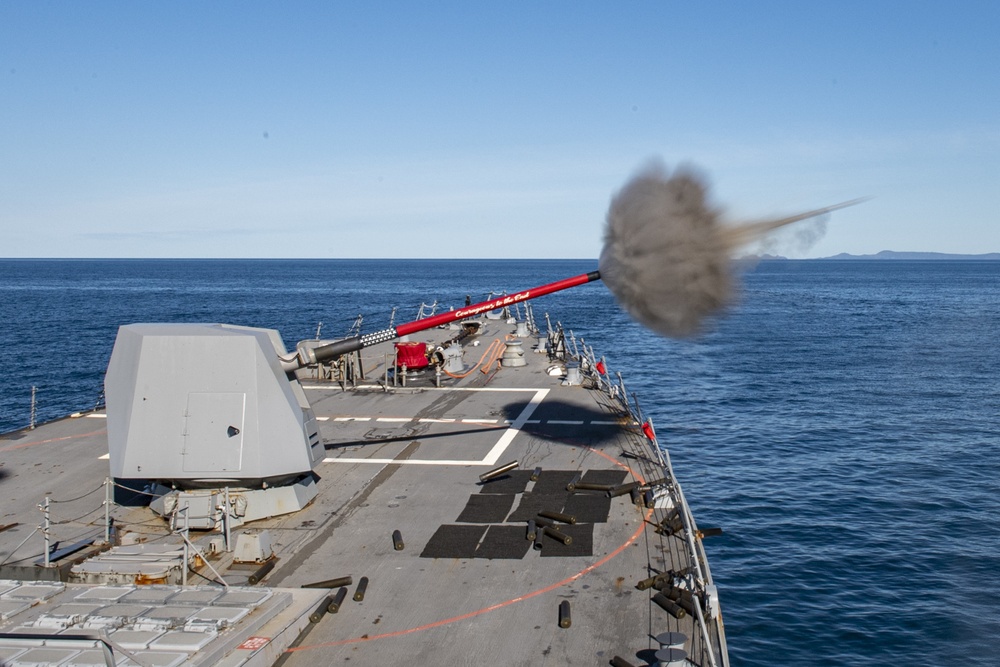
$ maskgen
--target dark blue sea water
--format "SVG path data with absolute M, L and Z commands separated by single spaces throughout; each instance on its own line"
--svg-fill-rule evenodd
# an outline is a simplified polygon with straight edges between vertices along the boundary
M 1000 665 L 1000 296 L 1000 262 L 787 261 L 762 263 L 746 272 L 741 300 L 697 340 L 677 342 L 658 338 L 627 320 L 599 282 L 536 300 L 536 316 L 548 311 L 608 358 L 612 370 L 620 370 L 656 424 L 701 526 L 721 525 L 726 533 L 705 543 L 720 590 L 733 665 Z M 492 290 L 518 290 L 594 269 L 593 261 L 187 260 L 0 260 L 0 432 L 22 427 L 29 421 L 31 385 L 37 385 L 40 421 L 95 406 L 118 324 L 141 321 L 217 321 L 277 328 L 289 346 L 313 335 L 322 320 L 324 337 L 343 335 L 361 312 L 366 332 L 387 327 L 391 308 L 398 305 L 397 323 L 414 319 L 421 301 L 459 305 L 467 294 L 480 301 Z

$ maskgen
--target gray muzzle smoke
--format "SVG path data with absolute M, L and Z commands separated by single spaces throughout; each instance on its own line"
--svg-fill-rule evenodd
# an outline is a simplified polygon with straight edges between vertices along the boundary
M 653 164 L 639 172 L 613 197 L 607 216 L 603 249 L 599 261 L 600 276 L 620 304 L 634 319 L 660 335 L 683 338 L 698 332 L 705 318 L 721 309 L 733 300 L 735 280 L 733 276 L 732 255 L 735 250 L 782 226 L 854 204 L 857 200 L 785 218 L 730 225 L 721 223 L 721 210 L 709 204 L 706 180 L 691 169 L 680 168 L 670 175 L 662 164 Z

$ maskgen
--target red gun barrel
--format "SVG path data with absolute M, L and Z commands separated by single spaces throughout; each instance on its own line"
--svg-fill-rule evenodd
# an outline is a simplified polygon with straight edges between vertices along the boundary
M 299 360 L 302 366 L 323 361 L 376 344 L 459 320 L 475 316 L 490 311 L 591 282 L 600 279 L 600 274 L 597 270 L 588 273 L 550 283 L 509 295 L 507 295 L 426 318 L 402 324 L 395 327 L 338 341 L 313 349 L 308 359 Z

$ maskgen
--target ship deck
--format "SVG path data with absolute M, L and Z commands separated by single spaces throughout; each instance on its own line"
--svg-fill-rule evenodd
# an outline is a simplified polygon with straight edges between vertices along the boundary
M 597 372 L 596 359 L 567 341 L 566 359 L 580 362 L 583 382 L 569 386 L 548 371 L 564 363 L 531 349 L 539 343 L 537 334 L 523 338 L 525 367 L 474 366 L 493 341 L 510 338 L 515 326 L 504 320 L 485 320 L 479 333 L 463 340 L 466 370 L 457 377 L 428 370 L 393 379 L 384 371 L 391 362 L 392 343 L 365 349 L 360 357 L 364 375 L 327 377 L 321 368 L 302 372 L 300 378 L 320 426 L 327 457 L 317 468 L 319 495 L 302 511 L 251 523 L 233 531 L 266 530 L 275 553 L 275 566 L 256 589 L 287 596 L 286 624 L 248 630 L 245 637 L 284 638 L 267 648 L 251 644 L 230 654 L 225 664 L 289 664 L 467 664 L 483 661 L 506 665 L 607 664 L 617 655 L 634 665 L 655 664 L 661 632 L 683 633 L 683 648 L 694 665 L 728 665 L 718 603 L 701 603 L 714 592 L 699 533 L 671 469 L 628 402 L 618 377 Z M 59 578 L 60 567 L 37 566 L 44 553 L 38 507 L 46 496 L 70 502 L 50 505 L 52 538 L 64 545 L 100 539 L 104 534 L 103 481 L 109 474 L 104 416 L 98 411 L 2 436 L 0 478 L 4 501 L 0 526 L 0 579 Z M 120 535 L 151 544 L 173 540 L 167 524 L 143 506 L 115 505 L 111 511 Z M 0 633 L 31 631 L 57 598 L 41 600 L 20 612 L 2 605 L 9 596 L 0 592 Z M 313 623 L 304 620 L 330 590 L 301 587 L 345 576 L 353 578 L 340 610 Z M 575 516 L 576 524 L 557 523 L 568 545 L 543 532 L 537 544 L 527 538 L 528 520 L 545 510 Z M 139 664 L 203 664 L 213 644 L 186 652 L 172 647 L 176 662 L 155 659 L 155 640 L 132 649 Z M 224 552 L 207 560 L 233 590 L 244 590 L 249 572 Z M 601 487 L 653 483 L 651 507 L 627 493 L 612 497 L 601 488 L 566 490 L 574 481 Z M 207 565 L 188 579 L 198 590 L 221 589 Z M 434 345 L 457 334 L 455 328 L 440 328 L 413 337 Z M 482 473 L 516 460 L 517 468 L 485 483 Z M 673 615 L 652 599 L 659 593 L 689 611 Z M 61 602 L 91 587 L 72 583 L 62 593 Z M 191 537 L 207 552 L 216 532 Z M 369 581 L 362 601 L 352 598 L 362 577 Z M 569 602 L 569 628 L 559 621 L 562 602 Z M 656 587 L 637 589 L 637 583 L 660 574 Z M 16 653 L 0 639 L 0 657 Z M 220 641 L 240 625 L 220 628 Z M 110 640 L 129 627 L 122 624 L 107 635 Z M 665 521 L 681 527 L 656 530 Z M 67 564 L 86 550 L 65 556 Z

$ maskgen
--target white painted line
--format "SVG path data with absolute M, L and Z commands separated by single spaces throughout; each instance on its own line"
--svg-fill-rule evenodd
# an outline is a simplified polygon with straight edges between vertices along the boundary
M 484 419 L 465 418 L 461 419 L 461 423 L 468 423 L 491 424 L 496 424 L 498 420 L 496 419 Z
M 99 457 L 99 460 L 109 460 L 111 454 L 107 453 Z
M 379 417 L 375 420 L 379 422 L 404 423 L 412 421 L 412 418 L 407 418 L 385 417 Z
M 104 413 L 90 413 L 84 416 L 87 418 L 104 419 L 108 416 Z
M 451 418 L 422 418 L 417 421 L 424 423 L 455 423 L 457 419 Z
M 366 422 L 371 420 L 371 417 L 338 417 L 333 419 L 335 420 L 333 421 L 342 422 L 357 421 Z
M 390 459 L 345 458 L 344 458 L 324 458 L 323 463 L 370 463 L 387 464 L 410 465 L 486 465 L 483 461 L 469 460 L 443 460 L 409 459 L 402 460 Z
M 512 442 L 524 425 L 528 423 L 541 423 L 537 420 L 528 420 L 532 414 L 549 393 L 550 389 L 515 389 L 499 388 L 495 389 L 471 388 L 467 391 L 530 391 L 535 394 L 526 406 L 500 437 L 497 442 L 482 460 L 465 460 L 389 459 L 330 457 L 324 459 L 323 463 L 364 463 L 410 465 L 442 465 L 493 466 Z M 365 421 L 371 418 L 337 418 L 338 422 L 350 420 Z M 471 420 L 475 423 L 495 423 L 499 420 Z M 461 420 L 465 422 L 470 420 Z
M 323 416 L 319 417 L 316 417 L 317 421 L 327 421 L 331 418 L 328 417 Z
M 617 426 L 620 422 L 616 421 L 600 420 L 592 420 L 589 424 L 596 425 L 602 425 Z
M 536 390 L 534 396 L 525 407 L 520 414 L 500 438 L 484 459 L 483 463 L 487 465 L 494 465 L 499 458 L 517 435 L 521 429 L 550 391 L 548 388 Z
M 547 422 L 548 424 L 563 425 L 583 425 L 585 421 L 581 420 L 548 420 Z
M 524 424 L 541 424 L 543 420 L 539 420 L 535 419 L 536 420 L 525 420 Z

